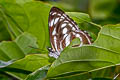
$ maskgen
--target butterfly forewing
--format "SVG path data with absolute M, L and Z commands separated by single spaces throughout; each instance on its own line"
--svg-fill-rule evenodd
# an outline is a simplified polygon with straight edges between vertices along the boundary
M 50 52 L 50 56 L 52 56 L 56 58 L 58 58 L 54 56 L 59 56 L 62 50 L 69 45 L 72 40 L 77 37 L 80 39 L 81 43 L 79 46 L 82 46 L 82 44 L 91 44 L 90 38 L 89 37 L 85 32 L 80 30 L 75 22 L 67 15 L 61 10 L 55 7 L 52 7 L 50 11 L 49 18 L 49 27 L 50 39 L 52 47 L 52 52 Z

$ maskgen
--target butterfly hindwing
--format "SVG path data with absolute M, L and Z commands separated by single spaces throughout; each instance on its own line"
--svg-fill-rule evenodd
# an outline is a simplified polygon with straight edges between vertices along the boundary
M 59 56 L 62 50 L 69 45 L 72 40 L 77 37 L 80 39 L 81 43 L 79 46 L 81 46 L 83 44 L 90 44 L 91 42 L 89 37 L 85 32 L 80 30 L 75 22 L 67 15 L 61 10 L 59 8 L 53 7 L 52 7 L 50 11 L 49 18 L 49 22 L 48 20 L 49 24 L 49 27 L 50 39 L 52 47 L 53 51 L 52 49 L 51 55 L 52 54 L 51 56 L 55 57 L 54 56 L 55 53 L 55 56 Z

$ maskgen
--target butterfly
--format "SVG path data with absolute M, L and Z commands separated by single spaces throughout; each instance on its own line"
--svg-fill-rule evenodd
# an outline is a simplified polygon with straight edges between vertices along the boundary
M 60 9 L 56 7 L 52 7 L 49 14 L 48 24 L 49 26 L 49 30 L 50 40 L 52 48 L 48 48 L 49 52 L 49 56 L 52 57 L 56 58 L 57 59 L 62 51 L 64 50 L 64 48 L 68 46 L 73 39 L 78 38 L 79 38 L 81 42 L 79 46 L 79 47 L 83 45 L 84 44 L 91 44 L 91 39 L 87 32 L 79 29 L 78 26 L 74 20 L 72 19 Z

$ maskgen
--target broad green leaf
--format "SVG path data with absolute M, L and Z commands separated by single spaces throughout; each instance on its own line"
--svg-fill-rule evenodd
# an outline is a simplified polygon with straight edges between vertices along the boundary
M 10 36 L 6 28 L 5 27 L 3 20 L 2 16 L 3 17 L 2 13 L 1 15 L 0 13 L 0 42 L 4 40 L 10 40 Z
M 10 76 L 9 76 L 5 73 L 0 71 L 0 80 L 12 80 L 14 78 Z
M 4 24 L 3 23 L 3 19 L 1 18 L 1 14 L 0 16 L 0 42 L 4 40 L 10 40 L 10 36 L 7 30 L 6 29 Z
M 28 2 L 35 1 L 33 0 L 0 0 L 0 3 L 16 3 L 22 5 Z
M 118 79 L 119 80 L 118 78 L 119 74 L 119 70 L 120 70 L 118 67 L 120 66 L 118 65 L 119 66 L 115 66 L 103 69 L 94 71 L 90 73 L 92 79 L 97 78 L 97 79 L 102 78 L 100 79 L 104 78 L 113 80 L 114 78 L 114 80 Z M 117 72 L 117 70 L 118 70 L 118 71 Z
M 24 58 L 16 61 L 12 64 L 5 68 L 4 67 L 4 71 L 11 75 L 12 75 L 17 78 L 20 79 L 25 79 L 27 75 L 36 70 L 42 67 L 51 64 L 49 63 L 49 59 L 48 55 L 44 54 L 30 54 L 32 55 L 28 55 Z
M 33 0 L 16 0 L 16 3 L 24 5 L 22 4 L 24 4 L 28 2 L 35 1 Z
M 28 29 L 29 25 L 29 21 L 27 16 L 22 6 L 20 6 L 28 2 L 30 2 L 33 0 L 1 0 L 0 3 L 0 8 L 1 10 L 0 11 L 2 22 L 4 22 L 4 29 L 6 26 L 6 28 L 11 35 L 12 38 L 14 39 L 18 36 L 24 31 Z
M 49 13 L 51 6 L 47 4 L 40 2 L 28 2 L 30 3 L 26 3 L 24 6 L 24 10 L 25 8 L 27 15 L 28 13 L 28 17 L 30 22 L 30 26 L 28 30 L 28 32 L 32 34 L 36 37 L 37 37 L 38 41 L 39 48 L 43 50 L 46 50 L 46 47 L 50 46 L 49 43 L 49 39 L 48 24 L 48 19 Z
M 15 3 L 10 3 L 4 2 L 6 3 L 0 3 L 1 7 L 1 10 L 0 11 L 3 16 L 4 24 L 5 24 L 8 31 L 10 32 L 11 36 L 13 36 L 13 38 L 15 38 L 20 35 L 23 31 L 27 30 L 29 26 L 28 18 L 25 13 L 24 9 L 19 5 Z
M 49 68 L 49 66 L 45 66 L 39 69 L 27 76 L 25 80 L 42 80 L 46 78 L 47 72 Z
M 45 64 L 49 64 L 49 58 L 47 54 L 31 54 L 29 55 L 24 58 L 14 62 L 14 63 L 7 67 L 17 68 L 18 69 L 22 69 L 28 71 L 33 71 L 41 67 L 47 65 Z M 32 66 L 31 67 L 31 65 L 32 65 Z
M 50 78 L 54 78 L 58 76 L 60 77 L 61 75 L 64 76 L 66 75 L 69 76 L 72 72 L 74 74 L 72 74 L 73 76 L 76 72 L 80 74 L 86 73 L 102 69 L 109 67 L 114 66 L 118 64 L 119 64 L 120 60 L 120 48 L 119 50 L 120 44 L 120 26 L 119 24 L 117 25 L 110 25 L 104 26 L 101 30 L 97 39 L 92 45 L 85 45 L 81 47 L 67 48 L 62 52 L 60 56 L 52 65 L 48 72 L 47 77 Z M 70 74 L 68 75 L 66 74 Z
M 6 2 L 11 3 L 15 3 L 16 0 L 0 0 L 0 3 L 5 3 Z
M 15 36 L 15 37 L 19 35 L 23 32 L 25 31 L 30 33 L 36 37 L 38 41 L 39 48 L 42 50 L 46 50 L 47 49 L 45 48 L 50 46 L 49 41 L 48 23 L 48 18 L 50 9 L 52 6 L 48 4 L 43 3 L 39 1 L 32 1 L 24 3 L 24 5 L 21 5 L 16 3 L 6 2 L 1 2 L 2 10 L 1 10 L 4 15 L 3 18 L 4 16 L 5 23 L 7 20 L 7 23 L 4 24 L 10 24 L 8 25 L 10 26 L 6 25 L 7 28 L 10 27 L 8 30 L 10 32 L 14 34 Z
M 78 23 L 89 22 L 91 22 L 90 16 L 88 14 L 77 12 L 66 12 L 66 14 L 67 14 L 74 20 Z
M 0 43 L 0 59 L 4 61 L 14 60 L 22 58 L 27 54 L 31 52 L 32 48 L 29 46 L 36 47 L 37 47 L 36 40 L 33 36 L 27 33 L 25 33 L 23 34 L 18 37 L 17 38 L 16 40 L 12 41 L 4 41 Z
M 95 78 L 93 79 L 90 80 L 112 80 L 114 79 L 104 78 Z

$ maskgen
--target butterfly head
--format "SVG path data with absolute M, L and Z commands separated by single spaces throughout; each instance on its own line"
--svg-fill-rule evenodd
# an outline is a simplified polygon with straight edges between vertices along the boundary
M 49 52 L 49 56 L 52 57 L 56 58 L 56 60 L 59 56 L 61 54 L 57 52 L 52 49 L 52 48 L 49 47 L 47 48 Z

